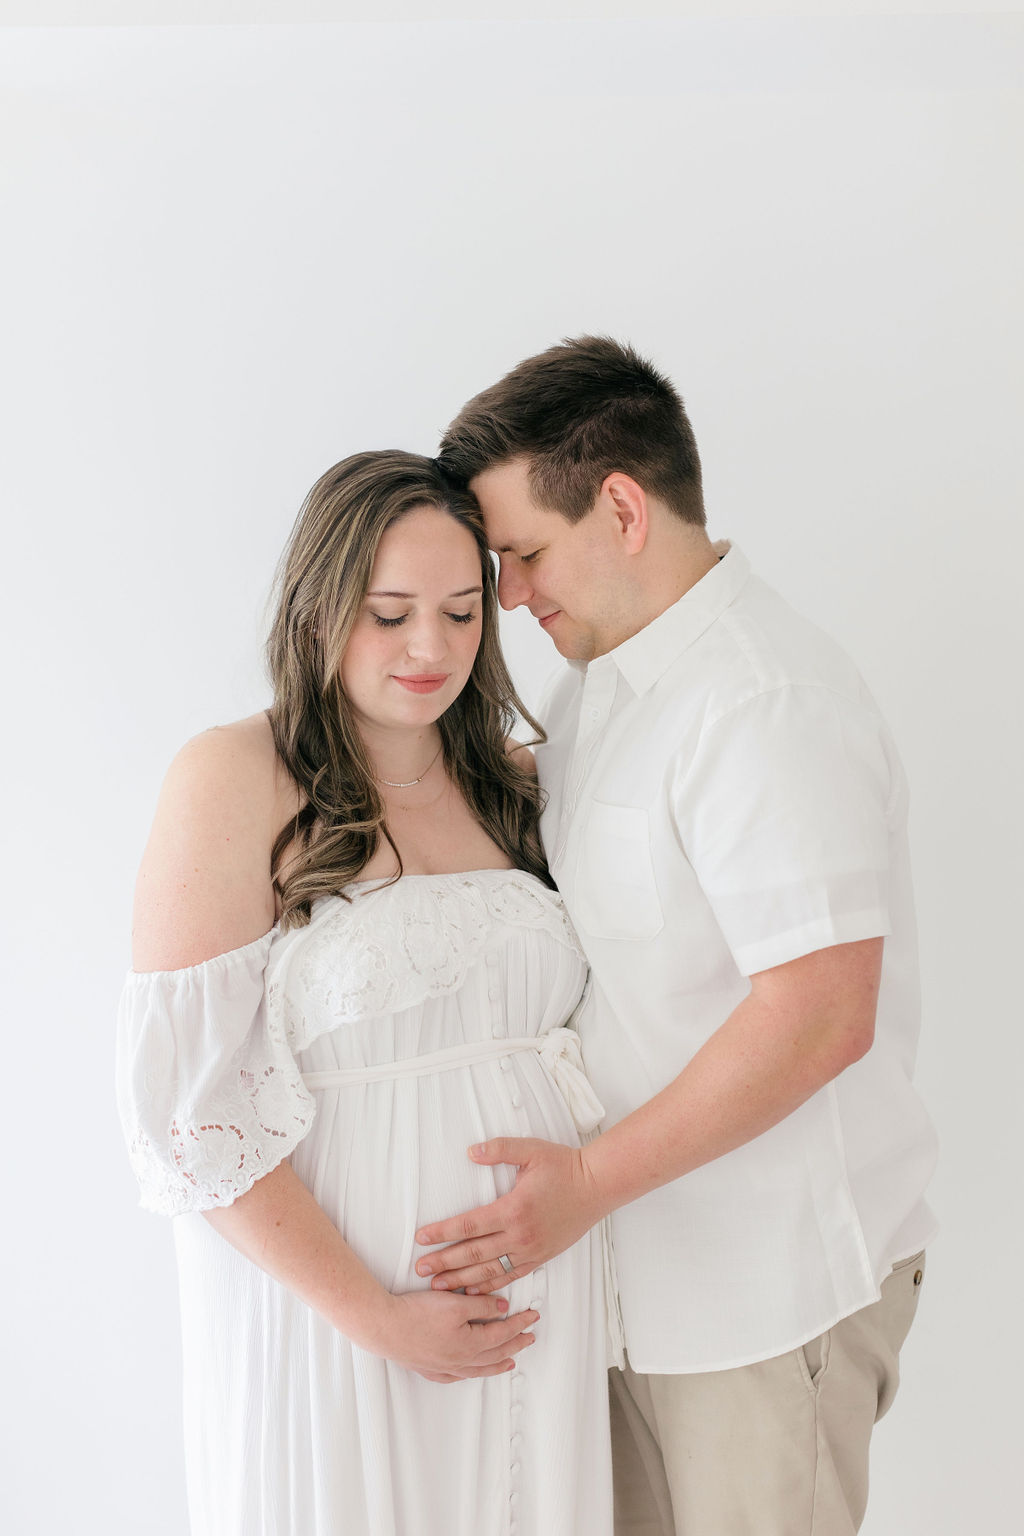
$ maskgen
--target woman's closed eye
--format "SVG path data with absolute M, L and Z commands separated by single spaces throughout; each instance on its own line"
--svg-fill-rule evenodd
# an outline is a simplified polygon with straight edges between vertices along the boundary
M 409 616 L 408 614 L 391 617 L 381 615 L 374 612 L 372 616 L 377 626 L 390 628 L 399 626 L 405 622 Z M 449 613 L 445 616 L 456 624 L 469 624 L 476 615 L 471 611 L 466 613 Z

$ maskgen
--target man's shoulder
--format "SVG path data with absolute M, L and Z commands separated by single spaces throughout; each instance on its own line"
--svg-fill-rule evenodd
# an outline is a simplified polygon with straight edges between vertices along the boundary
M 708 721 L 763 695 L 785 689 L 819 689 L 873 710 L 875 704 L 855 663 L 835 638 L 796 610 L 770 585 L 752 574 L 739 595 L 666 675 L 667 691 L 700 695 L 703 712 Z

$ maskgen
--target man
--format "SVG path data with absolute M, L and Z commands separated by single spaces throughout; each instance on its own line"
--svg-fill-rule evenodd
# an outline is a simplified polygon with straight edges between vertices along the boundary
M 500 566 L 499 596 L 506 609 L 526 604 L 568 661 L 547 700 L 537 769 L 548 798 L 541 829 L 550 864 L 592 966 L 593 990 L 579 1023 L 587 1069 L 607 1110 L 603 1134 L 582 1150 L 508 1138 L 471 1150 L 481 1162 L 517 1165 L 516 1188 L 490 1206 L 421 1230 L 418 1242 L 445 1245 L 417 1265 L 436 1285 L 488 1292 L 536 1269 L 610 1212 L 628 1362 L 611 1373 L 618 1530 L 708 1536 L 847 1536 L 865 1512 L 869 1433 L 897 1389 L 899 1350 L 913 1315 L 934 1220 L 921 1197 L 934 1163 L 934 1135 L 910 1083 L 919 1020 L 914 929 L 907 859 L 905 778 L 887 729 L 856 670 L 839 648 L 753 575 L 738 548 L 721 554 L 706 535 L 699 457 L 682 402 L 669 382 L 630 349 L 603 338 L 578 338 L 528 360 L 467 405 L 445 434 L 440 461 L 477 495 Z

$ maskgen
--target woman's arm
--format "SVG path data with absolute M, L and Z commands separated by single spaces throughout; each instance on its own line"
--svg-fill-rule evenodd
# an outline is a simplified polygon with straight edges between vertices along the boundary
M 285 782 L 264 714 L 196 737 L 177 755 L 165 782 L 139 876 L 133 920 L 133 965 L 136 970 L 169 970 L 196 965 L 261 937 L 273 924 L 275 906 L 269 855 L 279 828 L 295 810 L 295 789 Z M 437 1380 L 449 1381 L 511 1369 L 513 1355 L 533 1341 L 526 1329 L 538 1316 L 530 1311 L 508 1319 L 505 1299 L 437 1295 L 426 1290 L 395 1296 L 385 1290 L 368 1271 L 286 1161 L 232 1203 L 204 1213 L 216 1231 L 358 1345 Z
M 506 1318 L 507 1302 L 492 1297 L 472 1298 L 424 1290 L 393 1295 L 381 1287 L 357 1257 L 286 1161 L 231 1204 L 205 1213 L 212 1226 L 237 1249 L 327 1319 L 341 1333 L 362 1348 L 395 1361 L 433 1380 L 452 1381 L 467 1377 L 497 1374 L 512 1367 L 512 1356 L 533 1341 L 524 1331 L 539 1315 L 533 1311 Z M 437 1308 L 436 1299 L 449 1300 L 454 1306 Z

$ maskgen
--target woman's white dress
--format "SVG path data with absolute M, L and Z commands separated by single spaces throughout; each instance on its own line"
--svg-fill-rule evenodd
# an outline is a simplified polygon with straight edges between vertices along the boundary
M 146 1207 L 175 1215 L 184 1347 L 186 1449 L 193 1536 L 598 1536 L 612 1531 L 606 1383 L 608 1340 L 605 1237 L 600 1229 L 507 1291 L 511 1311 L 538 1308 L 537 1343 L 516 1357 L 516 1370 L 500 1376 L 439 1385 L 357 1347 L 217 1235 L 198 1212 L 233 1200 L 285 1157 L 381 1284 L 393 1292 L 427 1288 L 414 1271 L 417 1227 L 487 1202 L 513 1185 L 514 1169 L 479 1167 L 466 1156 L 469 1144 L 504 1134 L 576 1144 L 602 1113 L 581 1073 L 576 1036 L 564 1027 L 585 986 L 585 962 L 558 895 L 523 871 L 482 870 L 459 874 L 403 877 L 392 886 L 363 881 L 315 904 L 309 926 L 283 933 L 278 928 L 244 947 L 183 970 L 128 975 L 120 1018 L 118 1096 Z

